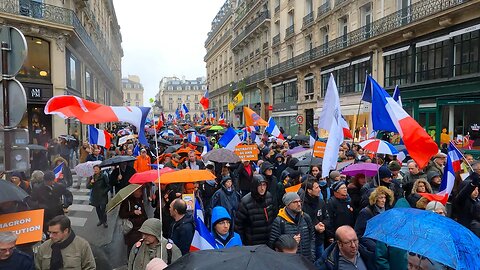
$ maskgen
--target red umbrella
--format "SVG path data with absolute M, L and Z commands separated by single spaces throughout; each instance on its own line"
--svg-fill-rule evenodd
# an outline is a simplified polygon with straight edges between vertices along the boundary
M 158 174 L 157 170 L 149 170 L 144 172 L 138 173 L 136 173 L 130 178 L 129 183 L 134 184 L 142 184 L 154 182 L 158 182 Z M 174 169 L 167 167 L 160 169 L 160 175 L 173 172 L 175 171 Z

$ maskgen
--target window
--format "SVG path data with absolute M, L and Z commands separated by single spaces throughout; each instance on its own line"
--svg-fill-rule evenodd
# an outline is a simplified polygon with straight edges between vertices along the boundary
M 181 101 L 182 99 L 181 95 L 180 97 L 179 95 L 177 98 L 178 101 Z
M 287 58 L 289 59 L 293 59 L 294 55 L 294 49 L 293 45 L 289 45 L 287 48 Z
M 195 95 L 195 96 L 194 100 L 197 101 L 198 101 L 198 95 Z
M 180 86 L 178 86 L 177 85 L 176 90 L 182 90 L 182 87 Z
M 369 59 L 357 63 L 354 61 L 350 63 L 345 64 L 345 67 L 341 68 L 328 72 L 322 73 L 321 77 L 322 91 L 322 96 L 325 96 L 325 94 L 330 76 L 331 72 L 333 74 L 336 82 L 338 91 L 342 94 L 349 93 L 362 92 L 364 87 L 365 82 L 366 74 L 370 73 L 372 69 L 372 63 L 370 57 Z
M 168 106 L 169 104 L 169 111 L 172 111 L 173 109 L 173 103 L 169 103 Z
M 50 68 L 50 43 L 44 40 L 39 38 L 26 36 L 27 45 L 28 49 L 27 52 L 27 56 L 22 67 L 18 73 L 17 77 L 22 79 L 22 81 L 43 82 L 49 83 L 51 81 Z
M 137 92 L 135 95 L 135 100 L 139 100 L 140 98 L 139 99 L 139 95 Z
M 313 1 L 311 0 L 306 0 L 305 9 L 306 7 L 306 15 L 308 15 L 313 12 Z
M 186 103 L 187 110 L 188 109 L 190 109 L 190 103 Z
M 80 90 L 80 63 L 78 60 L 71 52 L 67 51 L 67 85 L 68 87 L 78 91 Z
M 85 92 L 86 96 L 91 97 L 95 96 L 94 95 L 93 86 L 93 80 L 91 74 L 89 70 L 86 70 L 85 73 Z
M 173 99 L 172 95 L 168 95 L 169 102 L 170 101 L 174 100 Z
M 342 17 L 344 18 L 340 18 L 338 22 L 339 26 L 339 37 L 342 37 L 342 43 L 345 48 L 347 45 L 348 24 L 348 20 L 347 17 Z
M 308 51 L 313 49 L 312 35 L 311 37 L 311 35 L 307 35 L 305 38 L 305 51 Z
M 361 24 L 365 27 L 364 30 L 364 34 L 366 38 L 369 38 L 371 34 L 371 26 L 372 18 L 371 3 L 368 3 L 360 8 Z
M 131 93 L 127 93 L 127 100 L 131 100 Z
M 313 94 L 314 92 L 314 91 L 313 74 L 309 74 L 305 79 L 305 94 Z
M 280 54 L 278 51 L 274 53 L 274 64 L 279 64 L 280 62 Z
M 455 36 L 453 40 L 454 44 L 454 76 L 458 76 L 468 74 L 478 73 L 480 70 L 480 64 L 479 49 L 480 39 L 479 41 L 480 30 L 472 32 L 463 34 L 464 35 Z
M 199 109 L 198 103 L 195 103 L 195 111 L 198 111 Z
M 416 64 L 415 81 L 419 82 L 423 81 L 449 77 L 451 73 L 449 67 L 451 63 L 450 54 L 452 49 L 450 40 L 444 40 L 446 41 L 439 42 L 432 44 L 416 48 Z
M 186 95 L 186 100 L 189 101 L 190 99 L 190 95 Z
M 297 86 L 297 82 L 296 81 L 287 83 L 274 87 L 274 104 L 278 104 L 288 102 L 296 102 L 298 98 Z
M 412 54 L 413 48 L 409 48 L 408 50 L 385 56 L 384 57 L 385 80 L 384 84 L 386 88 L 387 87 L 412 83 Z

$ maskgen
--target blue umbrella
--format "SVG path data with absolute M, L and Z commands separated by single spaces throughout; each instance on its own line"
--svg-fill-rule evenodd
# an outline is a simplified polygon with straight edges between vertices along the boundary
M 367 222 L 367 226 L 364 237 L 370 238 L 384 242 L 388 245 L 416 253 L 458 270 L 463 269 L 473 270 L 480 269 L 480 264 L 477 262 L 480 257 L 480 239 L 469 230 L 451 219 L 429 211 L 407 208 L 394 208 L 374 217 Z

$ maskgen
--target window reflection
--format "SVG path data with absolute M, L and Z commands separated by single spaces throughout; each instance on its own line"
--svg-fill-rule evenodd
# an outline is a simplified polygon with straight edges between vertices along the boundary
M 50 60 L 50 43 L 42 39 L 34 37 L 26 36 L 28 51 L 26 59 L 22 67 L 17 76 L 24 81 L 31 82 L 50 83 L 51 79 Z

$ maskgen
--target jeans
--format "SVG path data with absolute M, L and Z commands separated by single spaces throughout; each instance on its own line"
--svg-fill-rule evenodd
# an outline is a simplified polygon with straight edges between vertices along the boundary
M 105 203 L 100 205 L 96 206 L 96 211 L 98 218 L 100 222 L 105 223 L 107 222 L 106 207 Z

